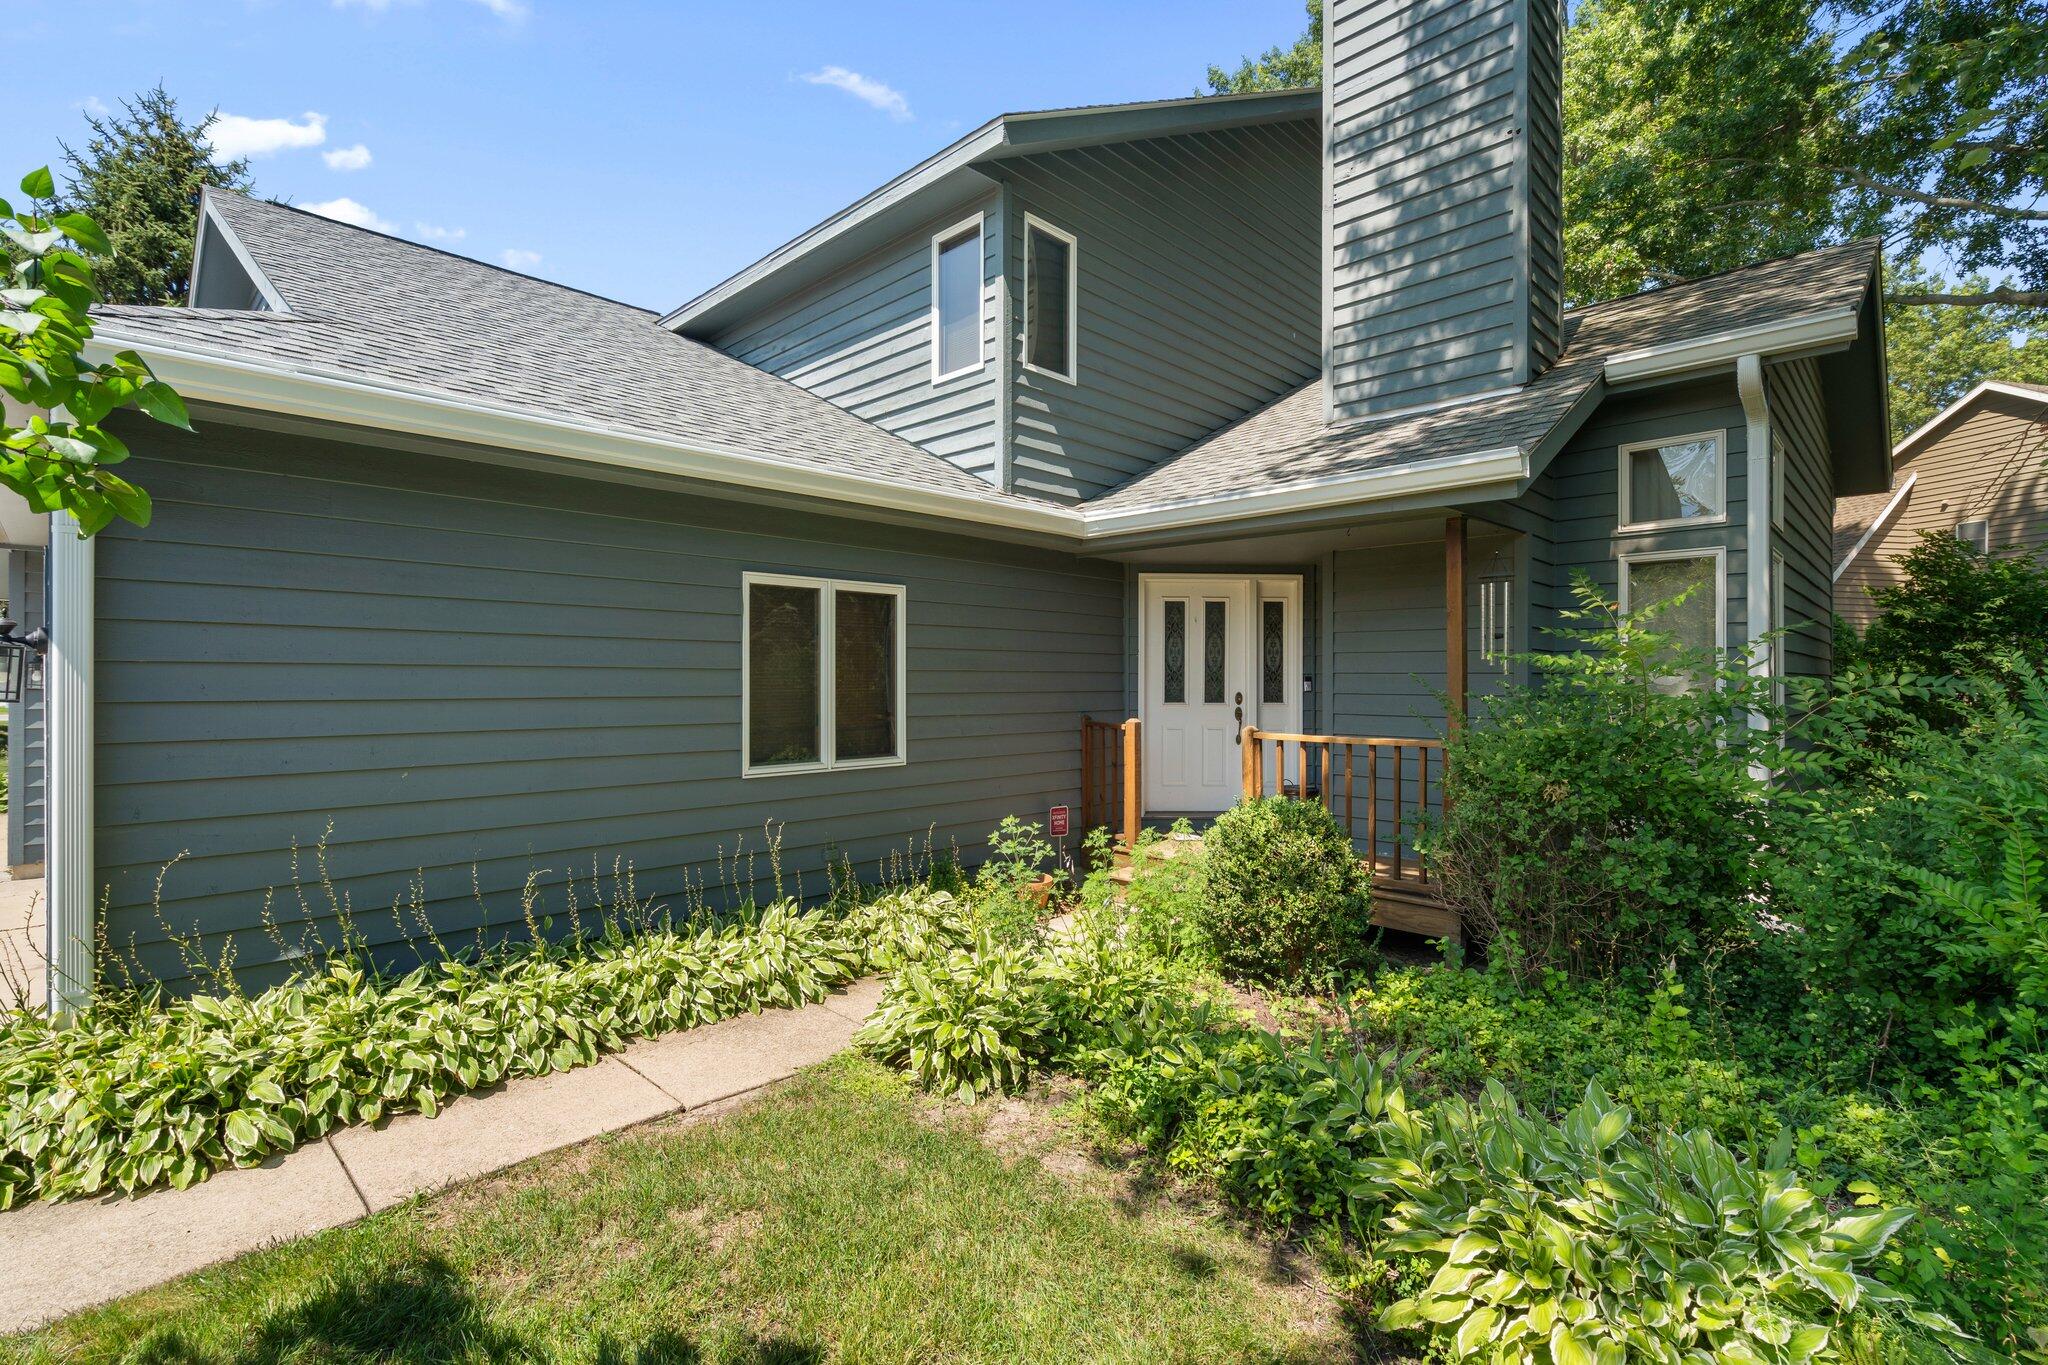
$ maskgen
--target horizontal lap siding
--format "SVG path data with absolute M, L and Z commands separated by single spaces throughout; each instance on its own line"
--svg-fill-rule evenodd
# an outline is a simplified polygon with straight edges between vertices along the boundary
M 998 317 L 1002 240 L 998 198 L 982 203 L 984 271 L 983 322 L 986 361 L 980 369 L 935 383 L 932 376 L 931 236 L 972 215 L 974 207 L 948 213 L 856 265 L 707 340 L 729 354 L 798 385 L 994 483 L 1000 478 L 997 430 Z
M 1961 521 L 1986 519 L 1991 547 L 2017 547 L 2038 557 L 2048 558 L 2048 394 L 2025 398 L 1991 392 L 1898 464 L 1894 477 L 1895 489 L 1910 474 L 1916 476 L 1914 486 L 1891 522 L 1861 550 L 1835 586 L 1834 608 L 1860 629 L 1876 615 L 1869 592 L 1902 582 L 1898 561 L 1918 544 L 1922 531 L 1952 532 Z
M 847 853 L 872 876 L 877 858 L 933 836 L 974 855 L 998 818 L 1078 799 L 1078 718 L 1113 711 L 1122 691 L 1121 571 L 1062 556 L 948 536 L 210 426 L 201 440 L 137 432 L 136 475 L 158 500 L 152 527 L 109 530 L 99 551 L 98 856 L 114 944 L 134 943 L 154 971 L 179 974 L 151 899 L 159 868 L 185 854 L 163 883 L 162 921 L 261 965 L 277 955 L 258 927 L 266 888 L 294 915 L 290 846 L 309 850 L 332 824 L 328 861 L 375 942 L 400 937 L 387 909 L 417 869 L 438 931 L 460 934 L 487 914 L 471 898 L 472 864 L 492 923 L 513 921 L 518 886 L 537 868 L 558 911 L 568 870 L 630 862 L 642 892 L 674 899 L 691 883 L 720 882 L 719 855 L 761 846 L 763 821 L 785 821 L 783 862 L 815 894 L 829 852 Z M 900 583 L 907 587 L 909 759 L 905 767 L 739 779 L 741 573 L 751 569 Z
M 1019 158 L 988 168 L 1010 184 L 1011 358 L 1022 353 L 1024 216 L 1026 211 L 1079 238 L 1079 384 L 1013 367 L 1013 471 L 1017 490 L 1067 499 L 1091 497 L 1123 482 L 1316 376 L 1320 363 L 1317 245 L 1318 146 L 1314 124 L 1302 121 Z
M 1828 677 L 1832 671 L 1832 538 L 1833 474 L 1818 365 L 1811 358 L 1771 366 L 1767 372 L 1767 395 L 1782 471 L 1784 506 L 1777 509 L 1774 546 L 1784 563 L 1783 597 L 1785 620 L 1772 623 L 1782 631 L 1783 671 L 1790 676 Z

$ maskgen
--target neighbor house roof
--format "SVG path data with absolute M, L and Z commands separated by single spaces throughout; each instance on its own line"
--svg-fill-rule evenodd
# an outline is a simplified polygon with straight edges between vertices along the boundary
M 651 312 L 277 204 L 222 191 L 207 191 L 206 208 L 283 305 L 283 312 L 114 306 L 95 310 L 97 330 L 108 343 L 148 343 L 160 372 L 181 347 L 209 360 L 349 385 L 359 403 L 367 390 L 521 418 L 549 418 L 577 431 L 607 433 L 646 444 L 651 468 L 664 448 L 733 455 L 817 481 L 840 475 L 889 490 L 924 491 L 947 501 L 1072 514 L 1033 499 L 1004 493 L 966 471 L 798 387 L 712 348 L 658 327 Z
M 975 168 L 1000 160 L 1149 137 L 1171 136 L 1320 116 L 1321 91 L 1309 88 L 1007 113 L 995 118 L 661 318 L 662 325 L 698 335 L 707 335 L 767 299 L 778 297 L 844 267 L 913 227 L 994 191 L 995 182 Z
M 1878 257 L 1875 243 L 1861 241 L 1823 249 L 1570 311 L 1566 314 L 1561 359 L 1532 383 L 1472 399 L 1339 426 L 1326 425 L 1323 382 L 1309 383 L 1087 505 L 1091 516 L 1229 502 L 1286 488 L 1345 481 L 1417 467 L 1454 471 L 1461 463 L 1477 466 L 1513 452 L 1531 473 L 1597 402 L 1607 380 L 1682 370 L 1692 356 L 1723 367 L 1745 346 L 1763 346 L 1772 333 L 1795 342 L 1807 320 L 1832 319 L 1867 324 Z

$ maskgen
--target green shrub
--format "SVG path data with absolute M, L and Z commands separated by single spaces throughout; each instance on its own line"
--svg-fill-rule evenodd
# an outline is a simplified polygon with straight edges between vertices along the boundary
M 2048 566 L 2027 553 L 1981 553 L 1945 530 L 1922 531 L 1918 544 L 1898 562 L 1903 575 L 1897 583 L 1872 594 L 1878 613 L 1842 664 L 1852 664 L 1872 672 L 1954 677 L 1996 670 L 2003 656 L 2017 655 L 2036 670 L 2048 669 Z
M 1621 615 L 1583 580 L 1576 589 L 1581 607 L 1564 615 L 1587 625 L 1556 631 L 1573 648 L 1529 658 L 1539 682 L 1491 697 L 1448 739 L 1449 811 L 1423 838 L 1424 856 L 1463 915 L 1466 930 L 1523 977 L 1557 967 L 1576 975 L 1647 974 L 1668 958 L 1693 959 L 1747 940 L 1759 817 L 1768 791 L 1751 766 L 1768 755 L 1749 712 L 1772 709 L 1768 692 L 1737 658 L 1725 666 L 1681 652 L 1653 627 L 1676 601 Z M 1690 679 L 1684 690 L 1667 685 L 1673 676 Z
M 972 1103 L 987 1094 L 1019 1090 L 1053 1052 L 1057 1039 L 1057 1014 L 1042 959 L 1031 945 L 1000 942 L 984 934 L 974 945 L 905 967 L 891 978 L 879 1007 L 856 1037 L 856 1044 L 885 1063 L 906 1066 L 918 1084 Z
M 1237 804 L 1219 817 L 1204 837 L 1207 896 L 1197 903 L 1197 927 L 1223 970 L 1239 979 L 1300 982 L 1312 976 L 1329 979 L 1365 955 L 1370 926 L 1367 884 L 1356 851 L 1335 818 L 1321 804 L 1273 797 Z
M 1768 1165 L 1747 1164 L 1702 1130 L 1662 1141 L 1635 1137 L 1629 1109 L 1612 1105 L 1596 1084 L 1559 1124 L 1528 1115 L 1495 1083 L 1476 1106 L 1456 1097 L 1417 1115 L 1396 1108 L 1379 1128 L 1385 1147 L 1374 1178 L 1396 1196 L 1381 1250 L 1420 1254 L 1431 1277 L 1421 1291 L 1390 1304 L 1379 1320 L 1388 1330 L 1433 1327 L 1453 1358 L 1536 1364 L 1632 1360 L 1743 1360 L 1779 1364 L 1840 1357 L 1836 1347 L 1857 1312 L 1888 1304 L 1922 1330 L 1951 1342 L 1960 1336 L 1953 1323 L 1912 1306 L 1863 1271 L 1911 1215 L 1907 1210 L 1873 1210 L 1831 1218 L 1821 1201 L 1782 1172 L 1783 1150 Z
M 39 1016 L 18 1012 L 0 1025 L 0 1209 L 28 1199 L 58 1199 L 167 1184 L 184 1187 L 220 1169 L 255 1163 L 343 1125 L 413 1110 L 429 1114 L 460 1091 L 587 1064 L 632 1039 L 752 1011 L 813 1003 L 874 965 L 900 962 L 932 940 L 950 941 L 947 900 L 901 895 L 865 910 L 849 925 L 783 901 L 741 923 L 688 925 L 560 942 L 536 939 L 479 956 L 450 957 L 391 978 L 350 957 L 258 994 L 195 995 L 167 1003 L 113 996 L 60 1029 Z M 872 948 L 846 935 L 849 926 L 871 936 Z
M 1084 910 L 1100 914 L 1114 906 L 1128 944 L 1163 961 L 1189 964 L 1210 962 L 1209 947 L 1199 928 L 1209 895 L 1207 858 L 1194 843 L 1176 842 L 1172 856 L 1163 856 L 1164 840 L 1157 832 L 1148 830 L 1140 834 L 1137 853 L 1130 861 L 1130 881 L 1116 881 L 1111 862 L 1106 856 L 1082 887 L 1080 901 Z M 1174 835 L 1192 835 L 1183 820 Z

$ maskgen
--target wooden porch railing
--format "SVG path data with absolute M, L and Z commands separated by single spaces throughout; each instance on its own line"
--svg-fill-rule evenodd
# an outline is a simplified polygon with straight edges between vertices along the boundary
M 1412 844 L 1425 811 L 1443 812 L 1444 745 L 1436 740 L 1269 732 L 1247 726 L 1242 733 L 1244 794 L 1248 800 L 1264 796 L 1269 768 L 1283 795 L 1320 801 L 1337 817 L 1372 869 L 1376 891 L 1435 900 L 1437 889 Z
M 1134 718 L 1120 721 L 1100 721 L 1084 716 L 1082 723 L 1081 827 L 1083 834 L 1105 825 L 1114 829 L 1124 850 L 1134 848 L 1142 825 L 1141 746 L 1140 721 Z

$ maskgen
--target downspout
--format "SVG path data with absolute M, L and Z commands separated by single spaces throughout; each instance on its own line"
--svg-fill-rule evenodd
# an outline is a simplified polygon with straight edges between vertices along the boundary
M 50 643 L 45 662 L 47 923 L 48 1005 L 53 1017 L 66 1018 L 90 1004 L 95 980 L 94 887 L 94 710 L 95 540 L 81 536 L 71 513 L 52 513 L 49 558 L 51 588 L 47 614 Z
M 1752 676 L 1767 680 L 1772 676 L 1776 641 L 1767 638 L 1775 623 L 1770 621 L 1772 552 L 1771 529 L 1773 524 L 1772 433 L 1761 355 L 1753 353 L 1739 356 L 1736 368 L 1737 387 L 1746 420 L 1746 520 L 1745 563 L 1747 640 Z M 1761 712 L 1751 712 L 1751 728 L 1766 729 L 1769 721 Z

